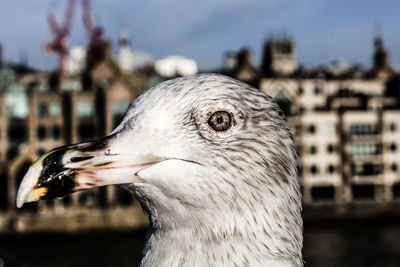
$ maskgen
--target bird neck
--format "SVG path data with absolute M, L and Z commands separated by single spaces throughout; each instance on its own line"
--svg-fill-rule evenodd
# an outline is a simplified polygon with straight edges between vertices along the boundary
M 251 240 L 239 234 L 235 234 L 228 236 L 203 236 L 200 232 L 187 229 L 159 229 L 151 228 L 148 235 L 146 245 L 144 249 L 144 256 L 141 263 L 141 267 L 154 266 L 252 266 L 274 266 L 278 267 L 282 266 L 299 266 L 289 259 L 284 257 L 275 257 L 267 253 L 259 247 L 255 239 Z
M 220 266 L 229 265 L 248 266 L 302 266 L 302 232 L 301 197 L 297 180 L 293 179 L 287 180 L 291 182 L 282 182 L 278 185 L 258 185 L 249 186 L 244 182 L 236 186 L 241 189 L 239 194 L 236 190 L 226 190 L 222 193 L 217 190 L 212 190 L 198 202 L 188 202 L 186 198 L 184 203 L 181 198 L 172 200 L 156 187 L 145 184 L 134 187 L 136 197 L 149 217 L 151 224 L 147 242 L 144 249 L 142 266 L 177 266 L 181 265 L 194 266 Z M 274 180 L 263 177 L 263 180 Z
M 196 266 L 218 266 L 229 265 L 233 262 L 240 266 L 302 266 L 302 226 L 300 193 L 292 193 L 293 197 L 286 197 L 290 191 L 297 191 L 295 187 L 276 187 L 273 193 L 256 196 L 264 191 L 241 192 L 245 195 L 253 195 L 257 201 L 253 201 L 246 199 L 242 199 L 240 194 L 234 199 L 219 202 L 213 206 L 213 202 L 207 202 L 208 208 L 190 210 L 167 207 L 168 201 L 149 202 L 146 198 L 142 198 L 136 193 L 138 199 L 149 216 L 151 224 L 143 255 L 142 266 L 175 266 L 179 265 Z M 242 191 L 248 190 L 242 187 Z

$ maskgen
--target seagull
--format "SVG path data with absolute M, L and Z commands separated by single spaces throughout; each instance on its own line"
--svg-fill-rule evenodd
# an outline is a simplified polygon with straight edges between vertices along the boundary
M 17 197 L 17 206 L 21 207 L 26 202 L 62 197 L 73 192 L 113 184 L 122 184 L 132 192 L 149 218 L 150 225 L 141 263 L 142 267 L 157 266 L 302 266 L 303 223 L 301 215 L 301 197 L 298 174 L 298 161 L 294 143 L 285 118 L 276 101 L 262 91 L 234 79 L 218 74 L 195 74 L 166 81 L 149 88 L 143 92 L 130 103 L 122 121 L 110 135 L 96 140 L 55 148 L 35 161 L 27 172 L 20 186 Z

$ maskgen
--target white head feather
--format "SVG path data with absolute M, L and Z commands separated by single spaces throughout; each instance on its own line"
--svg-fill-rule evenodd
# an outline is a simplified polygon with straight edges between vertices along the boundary
M 165 161 L 138 173 L 143 181 L 129 186 L 150 217 L 151 228 L 142 263 L 143 266 L 173 266 L 183 264 L 189 266 L 217 266 L 234 265 L 266 266 L 266 263 L 301 266 L 302 232 L 301 204 L 297 168 L 297 158 L 293 140 L 281 111 L 274 100 L 259 90 L 225 76 L 209 74 L 203 74 L 167 81 L 149 89 L 132 102 L 123 121 L 114 132 L 117 136 L 114 146 L 144 152 L 150 158 L 185 159 Z M 227 131 L 216 132 L 208 124 L 208 119 L 215 111 L 228 111 L 232 116 L 232 125 Z M 135 143 L 128 142 L 135 139 Z

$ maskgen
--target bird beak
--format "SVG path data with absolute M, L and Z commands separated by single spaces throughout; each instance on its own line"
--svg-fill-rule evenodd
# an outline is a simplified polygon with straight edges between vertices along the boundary
M 33 163 L 24 177 L 19 188 L 17 196 L 17 207 L 21 207 L 24 203 L 31 202 L 43 199 L 51 199 L 61 197 L 73 192 L 113 184 L 129 184 L 141 181 L 137 173 L 146 168 L 160 162 L 148 160 L 145 162 L 141 162 L 130 155 L 122 154 L 115 151 L 111 152 L 110 145 L 113 135 L 107 137 L 92 141 L 60 147 L 52 150 Z

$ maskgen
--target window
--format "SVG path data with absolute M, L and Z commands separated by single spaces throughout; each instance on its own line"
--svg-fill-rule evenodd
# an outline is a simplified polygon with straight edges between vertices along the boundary
M 309 133 L 314 134 L 316 130 L 315 126 L 312 124 L 308 127 L 308 129 Z
M 52 134 L 53 138 L 54 139 L 56 140 L 60 138 L 61 133 L 60 128 L 58 125 L 54 125 L 56 126 L 53 126 L 52 130 Z
M 327 151 L 330 153 L 333 153 L 335 149 L 333 145 L 331 144 L 330 143 L 327 147 Z
M 49 107 L 49 111 L 51 116 L 55 118 L 61 116 L 61 107 L 60 103 L 56 102 L 52 102 Z
M 96 128 L 94 122 L 83 120 L 85 121 L 81 121 L 78 125 L 78 135 L 81 141 L 82 140 L 86 140 L 95 138 L 96 134 Z
M 376 133 L 374 126 L 371 124 L 353 124 L 351 125 L 350 126 L 350 135 L 372 135 Z
M 20 143 L 25 142 L 28 138 L 28 129 L 26 120 L 25 120 L 13 119 L 15 120 L 10 120 L 9 127 L 7 133 L 8 138 L 10 142 Z
M 40 125 L 37 129 L 37 136 L 39 140 L 44 140 L 46 137 L 46 130 L 44 126 L 42 125 Z
M 396 152 L 397 147 L 398 146 L 394 143 L 393 142 L 390 146 L 390 150 L 394 152 L 395 150 Z
M 299 87 L 298 90 L 298 95 L 303 95 L 304 93 L 304 89 L 301 87 Z
M 397 125 L 395 123 L 391 123 L 389 126 L 390 131 L 395 132 L 397 128 Z
M 77 130 L 78 136 L 81 141 L 84 140 L 92 139 L 96 137 L 96 130 L 95 111 L 95 107 L 93 103 L 88 101 L 82 101 L 78 103 L 77 108 L 77 112 L 79 119 Z
M 394 172 L 396 172 L 398 168 L 397 164 L 395 163 L 394 162 L 391 166 L 391 170 Z
M 37 110 L 37 114 L 40 118 L 44 118 L 44 117 L 48 116 L 48 111 L 46 103 L 42 102 L 40 102 L 39 104 L 38 102 Z
M 317 187 L 313 187 L 311 191 L 312 198 L 317 201 L 320 200 L 333 200 L 334 198 L 335 192 L 335 188 L 332 186 L 319 186 Z
M 372 143 L 354 143 L 356 144 L 351 144 L 351 154 L 354 155 L 361 156 L 376 155 L 380 153 L 380 149 L 381 150 L 379 145 Z
M 317 85 L 314 89 L 314 93 L 315 95 L 319 95 L 321 92 L 322 91 L 321 88 L 320 89 Z
M 332 174 L 333 173 L 334 173 L 336 169 L 335 166 L 331 165 L 329 165 L 328 168 L 328 172 Z
M 365 185 L 352 185 L 352 194 L 354 199 L 357 200 L 359 199 L 372 200 L 374 199 L 375 191 L 375 186 L 372 184 L 367 184 Z
M 82 84 L 80 80 L 64 80 L 62 84 L 62 88 L 60 89 L 67 91 L 81 91 L 82 89 Z
M 21 119 L 25 119 L 28 115 L 29 111 L 28 98 L 24 89 L 23 89 L 17 85 L 16 85 L 11 88 L 11 89 L 6 91 L 5 96 L 5 103 L 7 110 L 7 114 L 9 118 Z
M 94 116 L 95 110 L 94 104 L 91 102 L 82 101 L 77 104 L 77 112 L 79 117 L 90 117 Z
M 362 176 L 366 176 L 377 175 L 382 174 L 382 165 L 370 163 L 356 163 L 352 165 L 352 175 Z
M 314 175 L 316 175 L 318 172 L 318 167 L 314 165 L 312 165 L 310 169 L 310 172 Z
M 316 154 L 317 152 L 317 147 L 316 147 L 312 145 L 311 147 L 310 145 L 310 153 L 312 154 Z

